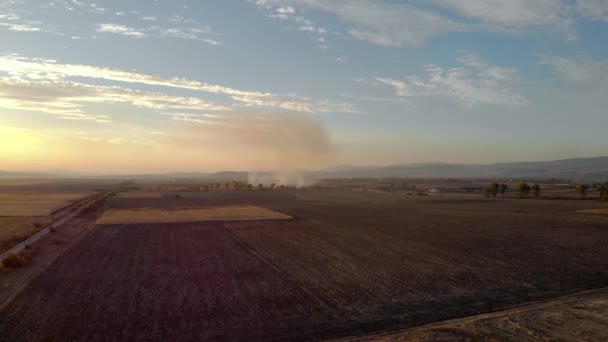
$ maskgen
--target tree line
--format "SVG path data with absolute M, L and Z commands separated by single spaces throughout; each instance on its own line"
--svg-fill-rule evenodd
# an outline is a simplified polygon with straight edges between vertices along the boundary
M 541 186 L 538 184 L 533 184 L 531 187 L 526 181 L 518 184 L 516 189 L 517 193 L 517 198 L 521 199 L 526 198 L 531 194 L 536 198 L 540 198 L 541 194 Z M 484 192 L 485 197 L 490 198 L 496 198 L 499 193 L 503 199 L 505 194 L 509 190 L 509 186 L 506 184 L 501 184 L 494 182 L 486 185 Z M 608 185 L 599 185 L 595 187 L 598 194 L 598 200 L 601 202 L 608 202 Z M 582 184 L 576 187 L 577 192 L 582 199 L 586 198 L 590 186 Z

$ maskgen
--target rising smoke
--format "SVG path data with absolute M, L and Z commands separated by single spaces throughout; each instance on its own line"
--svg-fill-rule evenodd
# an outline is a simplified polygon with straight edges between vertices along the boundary
M 220 114 L 204 115 L 204 118 L 186 118 L 201 125 L 190 126 L 189 132 L 194 133 L 194 137 L 189 136 L 171 137 L 172 142 L 181 146 L 197 149 L 202 152 L 213 151 L 216 159 L 227 160 L 238 169 L 249 171 L 249 183 L 254 184 L 300 186 L 313 185 L 314 180 L 307 177 L 305 171 L 321 168 L 331 164 L 334 159 L 335 151 L 325 127 L 313 114 L 298 112 L 278 112 L 254 110 L 239 110 Z
M 324 125 L 310 114 L 295 112 L 281 113 L 263 113 L 263 115 L 255 115 L 245 128 L 239 132 L 238 139 L 251 149 L 249 158 L 252 168 L 269 170 L 269 172 L 249 172 L 248 181 L 252 184 L 270 184 L 294 186 L 308 186 L 313 184 L 315 180 L 306 176 L 305 170 L 316 169 L 328 165 L 334 157 L 334 149 Z

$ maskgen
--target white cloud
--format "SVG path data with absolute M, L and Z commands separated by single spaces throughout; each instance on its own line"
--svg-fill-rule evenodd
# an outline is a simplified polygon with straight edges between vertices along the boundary
M 105 24 L 99 24 L 96 32 L 105 33 L 109 33 L 127 36 L 137 38 L 141 38 L 146 37 L 144 33 L 136 30 L 136 29 L 126 26 L 118 24 L 107 23 Z
M 181 39 L 192 40 L 196 40 L 204 42 L 211 45 L 223 45 L 223 43 L 214 39 L 201 37 L 201 33 L 212 33 L 208 27 L 203 29 L 195 28 L 158 28 L 158 37 L 168 37 Z
M 579 14 L 592 20 L 599 20 L 608 21 L 608 0 L 576 0 L 576 9 Z
M 407 84 L 401 81 L 393 79 L 387 78 L 377 78 L 377 81 L 391 86 L 395 88 L 397 95 L 402 96 L 408 96 L 407 89 Z
M 468 55 L 458 60 L 461 66 L 446 69 L 435 65 L 429 65 L 425 67 L 427 77 L 407 76 L 404 81 L 387 78 L 377 78 L 376 80 L 393 87 L 398 95 L 404 97 L 433 96 L 445 96 L 461 102 L 466 105 L 493 104 L 522 105 L 527 104 L 527 99 L 517 91 L 516 87 L 519 82 L 519 73 L 514 69 L 490 65 L 483 62 L 476 56 Z
M 9 28 L 8 29 L 12 31 L 23 32 L 40 32 L 42 28 L 32 26 L 30 25 L 19 24 L 5 23 L 0 23 L 0 26 L 4 26 Z
M 564 80 L 570 82 L 582 84 L 600 84 L 605 86 L 608 81 L 608 60 L 596 60 L 585 57 L 579 57 L 575 59 L 571 59 L 553 56 L 547 56 L 542 59 L 541 64 L 551 66 L 559 77 Z
M 561 0 L 536 0 L 532 1 L 526 0 L 432 0 L 437 4 L 453 11 L 463 16 L 479 20 L 482 25 L 491 30 L 500 30 L 509 31 L 520 30 L 535 27 L 548 27 L 553 28 L 565 33 L 568 38 L 574 38 L 574 21 L 568 17 L 570 10 L 570 6 Z
M 39 81 L 48 81 L 59 82 L 71 77 L 102 79 L 110 81 L 166 87 L 226 95 L 238 105 L 271 107 L 308 112 L 355 112 L 351 105 L 346 103 L 334 103 L 326 101 L 315 101 L 305 98 L 299 98 L 292 95 L 281 95 L 270 93 L 242 90 L 179 78 L 164 78 L 159 76 L 116 69 L 103 68 L 84 65 L 60 64 L 53 61 L 22 58 L 15 55 L 0 56 L 0 72 L 5 72 L 14 80 Z M 199 109 L 204 106 L 204 102 L 198 102 L 194 99 L 187 100 L 167 97 L 161 99 L 157 93 L 152 99 L 139 96 L 140 100 L 131 102 L 136 105 L 141 105 L 151 108 L 162 109 L 164 102 L 168 107 L 181 108 L 195 107 Z M 120 98 L 114 94 L 113 99 Z M 167 103 L 173 103 L 170 107 Z
M 157 18 L 152 16 L 145 16 L 141 18 L 142 20 L 147 21 L 157 21 Z
M 248 2 L 252 2 L 260 9 L 267 11 L 269 17 L 289 21 L 295 24 L 295 26 L 290 27 L 291 30 L 305 32 L 309 34 L 313 40 L 317 42 L 316 48 L 325 49 L 329 47 L 324 36 L 327 32 L 327 29 L 321 27 L 311 20 L 299 15 L 296 15 L 296 10 L 291 6 L 281 4 L 286 1 L 276 0 L 247 0 Z M 319 40 L 323 38 L 323 42 Z
M 35 81 L 11 77 L 0 78 L 0 107 L 18 110 L 30 110 L 56 114 L 59 118 L 81 120 L 109 121 L 108 116 L 92 115 L 87 113 L 82 109 L 85 103 L 125 103 L 154 110 L 228 110 L 230 107 L 195 98 L 188 98 L 157 93 L 145 92 L 119 87 L 96 86 L 67 81 Z
M 329 13 L 350 25 L 348 32 L 351 36 L 377 45 L 401 47 L 422 45 L 431 38 L 444 33 L 481 30 L 507 33 L 528 32 L 535 29 L 540 29 L 559 32 L 569 40 L 576 39 L 576 14 L 594 20 L 608 20 L 608 0 L 434 0 L 426 2 L 414 1 L 408 3 L 383 0 L 247 0 L 262 9 L 278 12 L 275 16 L 287 20 L 294 16 L 282 10 L 288 6 L 293 7 L 295 12 L 302 8 Z
M 266 0 L 264 1 L 255 1 L 258 7 L 269 8 L 276 6 L 283 6 L 288 3 L 332 14 L 350 24 L 349 34 L 353 37 L 378 45 L 399 47 L 421 45 L 429 38 L 443 32 L 467 30 L 467 25 L 455 22 L 430 11 L 420 9 L 410 5 L 389 3 L 382 1 L 360 0 Z

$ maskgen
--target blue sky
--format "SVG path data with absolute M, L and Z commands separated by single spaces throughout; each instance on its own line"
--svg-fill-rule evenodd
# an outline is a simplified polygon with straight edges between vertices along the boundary
M 448 0 L 414 1 L 328 0 L 168 1 L 0 0 L 0 169 L 28 170 L 69 169 L 104 172 L 292 168 L 315 168 L 335 164 L 387 164 L 434 161 L 480 163 L 554 159 L 606 155 L 608 118 L 608 0 Z

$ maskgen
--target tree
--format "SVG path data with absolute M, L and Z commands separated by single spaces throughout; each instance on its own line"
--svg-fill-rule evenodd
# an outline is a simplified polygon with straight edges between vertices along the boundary
M 264 187 L 262 183 L 259 183 L 258 186 L 258 190 L 263 190 Z
M 504 199 L 504 196 L 506 192 L 508 189 L 508 185 L 503 183 L 501 185 L 500 183 L 499 190 L 500 193 L 502 198 Z
M 225 184 L 225 188 L 227 191 L 230 187 L 230 183 L 228 182 L 226 183 Z
M 524 198 L 528 196 L 530 192 L 531 188 L 526 182 L 523 182 L 518 185 L 518 197 L 520 198 Z
M 539 198 L 541 193 L 541 188 L 539 184 L 534 184 L 532 187 L 532 189 L 533 193 L 536 198 Z
M 276 186 L 273 182 L 270 186 L 270 189 L 273 190 L 274 190 Z
M 577 187 L 577 191 L 583 200 L 586 197 L 587 193 L 588 186 L 586 185 L 580 185 Z
M 485 189 L 485 196 L 488 198 L 495 198 L 497 195 L 499 191 L 499 187 L 500 187 L 498 183 L 490 183 L 492 184 L 488 184 Z
M 407 183 L 403 180 L 401 183 L 403 189 L 405 190 L 407 187 Z
M 597 187 L 598 194 L 598 198 L 600 202 L 608 202 L 608 188 L 606 185 L 602 185 Z

